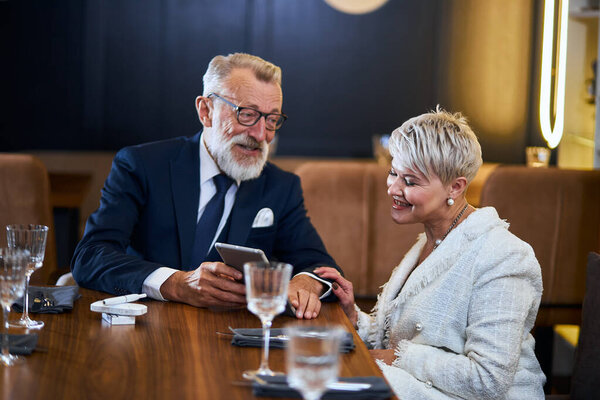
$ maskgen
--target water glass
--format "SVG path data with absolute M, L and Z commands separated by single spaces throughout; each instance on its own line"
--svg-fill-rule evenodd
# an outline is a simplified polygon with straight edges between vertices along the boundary
M 43 225 L 27 224 L 14 224 L 6 226 L 8 247 L 27 250 L 30 255 L 30 261 L 27 269 L 24 289 L 25 295 L 23 303 L 23 313 L 20 319 L 16 321 L 11 321 L 10 325 L 16 327 L 25 327 L 29 329 L 39 329 L 45 326 L 43 322 L 30 319 L 28 314 L 29 282 L 31 276 L 35 270 L 42 267 L 44 258 L 48 231 L 48 227 Z
M 548 167 L 551 153 L 549 148 L 544 147 L 526 147 L 526 159 L 528 167 Z
M 252 379 L 257 375 L 268 375 L 272 376 L 277 374 L 270 369 L 268 365 L 270 330 L 273 318 L 284 311 L 287 300 L 288 287 L 292 270 L 292 265 L 279 262 L 249 262 L 244 264 L 244 273 L 246 289 L 247 305 L 249 310 L 260 318 L 262 325 L 264 342 L 262 359 L 260 366 L 257 370 L 253 370 L 245 371 L 243 375 L 246 379 Z
M 287 378 L 289 385 L 299 391 L 305 400 L 318 400 L 327 389 L 327 386 L 336 382 L 339 372 L 339 355 L 340 347 L 345 330 L 338 326 L 326 326 L 296 325 L 285 328 L 285 332 L 288 337 L 286 353 Z
M 25 283 L 27 270 L 27 266 L 30 260 L 30 255 L 28 251 L 24 250 L 9 248 L 0 248 L 0 303 L 2 307 L 3 315 L 3 323 L 4 333 L 2 336 L 2 353 L 0 356 L 0 364 L 10 366 L 22 362 L 24 358 L 9 354 L 8 334 L 9 325 L 8 322 L 8 316 L 11 307 L 14 301 L 24 294 Z
M 391 155 L 389 151 L 389 144 L 390 134 L 385 134 L 383 135 L 372 135 L 372 147 L 373 155 L 376 160 L 380 165 L 384 166 L 389 167 L 392 159 Z

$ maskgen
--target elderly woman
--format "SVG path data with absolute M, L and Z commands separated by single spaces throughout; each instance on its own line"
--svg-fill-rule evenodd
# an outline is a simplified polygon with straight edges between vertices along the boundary
M 482 164 L 480 145 L 474 133 L 460 114 L 452 114 L 439 110 L 410 119 L 392 133 L 390 151 L 393 158 L 387 181 L 392 220 L 400 224 L 423 223 L 424 231 L 396 268 L 385 285 L 371 314 L 364 313 L 355 305 L 352 284 L 330 268 L 323 267 L 314 271 L 322 277 L 335 280 L 333 288 L 345 312 L 371 350 L 384 374 L 400 399 L 544 399 L 543 386 L 545 379 L 534 353 L 534 340 L 530 333 L 540 304 L 542 285 L 540 268 L 531 247 L 508 231 L 508 223 L 500 219 L 493 207 L 477 209 L 467 203 L 464 192 Z

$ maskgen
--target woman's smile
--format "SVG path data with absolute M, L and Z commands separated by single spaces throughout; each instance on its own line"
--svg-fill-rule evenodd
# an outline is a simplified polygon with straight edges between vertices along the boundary
M 400 210 L 407 208 L 412 206 L 412 204 L 406 202 L 399 196 L 394 195 L 393 198 L 393 203 L 392 208 Z

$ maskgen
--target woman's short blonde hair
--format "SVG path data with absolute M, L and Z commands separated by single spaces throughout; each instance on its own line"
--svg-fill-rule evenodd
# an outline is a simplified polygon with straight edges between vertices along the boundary
M 466 118 L 459 113 L 448 113 L 438 106 L 435 110 L 410 119 L 392 132 L 389 145 L 390 152 L 398 166 L 420 172 L 430 180 L 432 173 L 438 176 L 442 183 L 446 185 L 456 178 L 463 176 L 470 183 L 475 176 L 482 163 L 481 147 L 476 136 L 468 124 Z
M 270 83 L 275 83 L 281 87 L 281 68 L 259 57 L 244 53 L 234 53 L 226 56 L 219 55 L 213 58 L 210 62 L 203 78 L 203 95 L 206 96 L 212 92 L 219 93 L 222 89 L 222 85 L 233 69 L 238 68 L 245 68 L 250 69 L 258 80 Z

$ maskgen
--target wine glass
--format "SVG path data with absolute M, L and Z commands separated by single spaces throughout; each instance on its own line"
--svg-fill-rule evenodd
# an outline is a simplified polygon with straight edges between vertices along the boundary
M 268 365 L 269 350 L 270 328 L 274 317 L 284 311 L 287 300 L 287 296 L 288 286 L 292 270 L 292 265 L 279 262 L 260 262 L 249 262 L 244 264 L 244 271 L 248 309 L 260 318 L 262 326 L 264 342 L 262 359 L 260 366 L 257 370 L 248 370 L 243 373 L 244 378 L 248 379 L 252 379 L 257 375 L 268 375 L 272 376 L 277 374 L 270 369 Z
M 43 263 L 48 231 L 48 227 L 43 225 L 27 224 L 14 224 L 6 226 L 8 247 L 13 248 L 28 250 L 30 255 L 30 261 L 27 267 L 25 285 L 25 295 L 23 303 L 23 313 L 20 319 L 16 321 L 11 321 L 10 325 L 14 327 L 25 327 L 29 329 L 41 329 L 45 324 L 41 321 L 35 321 L 30 319 L 28 314 L 29 282 L 31 276 L 35 270 L 41 268 Z
M 286 327 L 285 332 L 288 338 L 286 353 L 287 378 L 289 385 L 299 391 L 305 400 L 319 400 L 329 385 L 336 382 L 339 371 L 339 353 L 342 340 L 345 331 L 340 326 L 327 326 L 298 325 Z
M 8 320 L 8 316 L 12 303 L 23 294 L 25 284 L 27 269 L 27 265 L 30 259 L 30 255 L 27 250 L 23 250 L 11 248 L 0 248 L 0 303 L 2 307 L 3 315 L 3 323 L 4 333 L 2 336 L 2 353 L 0 356 L 0 364 L 7 366 L 14 365 L 23 361 L 22 357 L 11 355 L 9 351 L 8 332 L 9 327 Z

